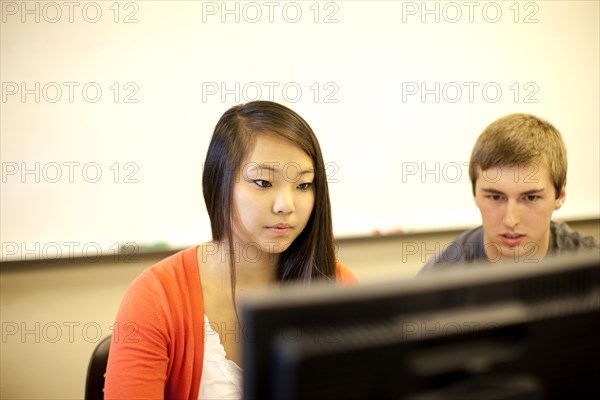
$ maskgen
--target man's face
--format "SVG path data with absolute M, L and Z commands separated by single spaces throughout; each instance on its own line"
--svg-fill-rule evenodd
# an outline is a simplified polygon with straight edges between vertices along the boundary
M 481 213 L 484 235 L 485 256 L 491 261 L 535 262 L 544 257 L 548 250 L 550 238 L 550 224 L 553 212 L 561 207 L 565 198 L 565 186 L 557 198 L 548 167 L 542 164 L 531 163 L 521 166 L 492 167 L 484 171 L 480 170 L 475 185 L 475 202 Z

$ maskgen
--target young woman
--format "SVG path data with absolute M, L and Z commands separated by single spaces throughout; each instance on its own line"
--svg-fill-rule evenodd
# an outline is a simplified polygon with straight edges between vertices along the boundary
M 210 219 L 213 240 L 173 255 L 144 271 L 128 288 L 117 315 L 106 375 L 105 398 L 133 398 L 214 399 L 241 398 L 240 344 L 242 336 L 236 302 L 246 289 L 299 281 L 307 283 L 319 280 L 335 281 L 343 283 L 355 282 L 355 278 L 335 257 L 330 205 L 325 167 L 318 141 L 309 125 L 295 112 L 279 104 L 263 100 L 229 108 L 217 123 L 209 147 L 203 172 L 203 192 Z

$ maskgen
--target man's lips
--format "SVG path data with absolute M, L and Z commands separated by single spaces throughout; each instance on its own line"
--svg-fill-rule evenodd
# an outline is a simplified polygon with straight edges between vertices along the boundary
M 504 233 L 500 235 L 501 241 L 505 244 L 511 247 L 518 245 L 520 242 L 524 240 L 525 236 L 524 234 L 509 232 L 511 233 Z

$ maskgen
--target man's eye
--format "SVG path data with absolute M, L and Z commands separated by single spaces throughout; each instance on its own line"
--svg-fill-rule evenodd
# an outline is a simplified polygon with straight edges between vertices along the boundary
M 541 197 L 540 196 L 534 195 L 529 195 L 525 196 L 526 200 L 532 202 L 537 200 Z
M 500 195 L 492 195 L 488 196 L 491 200 L 496 201 L 500 201 L 502 198 L 502 196 Z
M 256 179 L 258 180 L 253 180 L 254 183 L 258 186 L 262 188 L 265 188 L 270 187 L 273 185 L 268 181 L 260 179 Z

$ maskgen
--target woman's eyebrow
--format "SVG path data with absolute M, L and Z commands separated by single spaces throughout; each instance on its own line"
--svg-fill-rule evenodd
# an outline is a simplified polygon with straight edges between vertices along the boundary
M 279 172 L 284 169 L 293 168 L 297 171 L 300 170 L 299 175 L 314 174 L 314 166 L 305 167 L 304 169 L 300 168 L 299 170 L 300 165 L 296 163 L 292 163 L 286 164 L 282 168 L 278 167 L 279 163 L 272 162 L 268 162 L 260 164 L 253 162 L 248 164 L 247 170 L 266 170 L 270 172 Z

